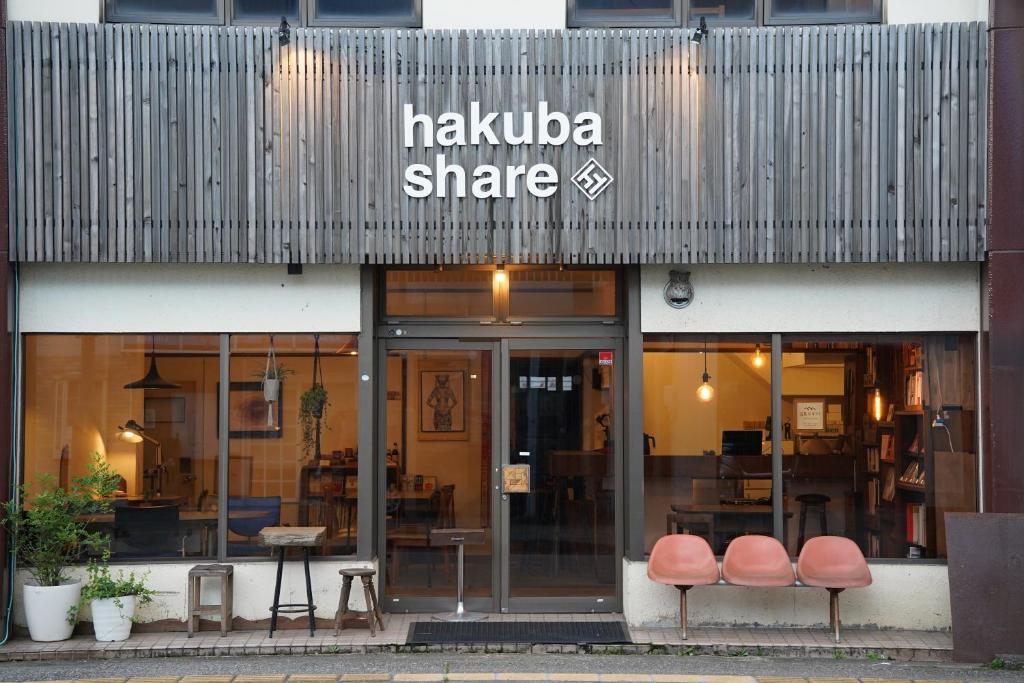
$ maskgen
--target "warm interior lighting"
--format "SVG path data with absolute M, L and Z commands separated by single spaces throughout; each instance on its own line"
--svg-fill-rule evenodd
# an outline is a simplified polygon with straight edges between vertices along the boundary
M 499 284 L 505 283 L 506 275 L 503 265 L 499 265 L 496 270 L 494 276 L 495 281 Z
M 754 368 L 760 368 L 764 367 L 765 363 L 765 359 L 761 351 L 760 345 L 758 344 L 755 349 L 755 353 L 752 358 L 752 364 Z
M 702 375 L 702 383 L 698 388 L 696 393 L 699 400 L 703 402 L 710 402 L 714 395 L 714 389 L 709 382 L 710 376 L 707 371 L 707 343 L 705 340 L 704 349 L 704 371 Z
M 144 439 L 143 434 L 144 430 L 135 420 L 131 419 L 123 426 L 118 425 L 118 431 L 116 436 L 119 440 L 134 444 L 141 443 Z
M 879 388 L 875 386 L 871 402 L 871 411 L 876 421 L 881 421 L 883 416 L 882 409 L 882 396 Z

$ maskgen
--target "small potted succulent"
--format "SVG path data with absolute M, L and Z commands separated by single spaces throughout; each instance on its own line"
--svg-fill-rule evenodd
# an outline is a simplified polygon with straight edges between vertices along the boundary
M 130 635 L 132 625 L 136 619 L 137 606 L 152 602 L 154 591 L 145 584 L 146 575 L 139 577 L 133 573 L 121 571 L 116 577 L 112 575 L 108 563 L 110 552 L 106 552 L 100 562 L 92 562 L 87 566 L 88 581 L 82 589 L 78 608 L 88 602 L 92 616 L 92 621 L 96 640 L 105 642 L 126 640 Z
M 279 400 L 281 384 L 283 378 L 294 373 L 294 371 L 282 364 L 267 365 L 269 366 L 263 371 L 258 372 L 254 375 L 261 381 L 263 388 L 265 400 L 270 404 Z
M 109 546 L 109 535 L 89 530 L 89 521 L 93 515 L 111 512 L 112 498 L 122 480 L 97 453 L 93 453 L 88 464 L 87 475 L 74 478 L 67 490 L 57 485 L 52 476 L 43 475 L 33 487 L 25 485 L 19 489 L 19 495 L 6 502 L 2 508 L 4 524 L 10 533 L 11 541 L 19 565 L 27 569 L 29 576 L 23 587 L 23 603 L 30 636 L 35 641 L 50 642 L 69 639 L 75 626 L 82 583 L 68 574 L 67 567 Z

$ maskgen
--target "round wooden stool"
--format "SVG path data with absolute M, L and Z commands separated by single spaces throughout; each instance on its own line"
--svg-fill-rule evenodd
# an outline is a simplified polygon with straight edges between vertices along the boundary
M 816 508 L 819 510 L 819 535 L 828 536 L 827 512 L 826 509 L 827 503 L 831 500 L 829 496 L 822 494 L 807 493 L 796 496 L 795 499 L 800 503 L 799 522 L 798 544 L 797 553 L 801 550 L 805 542 L 806 519 L 809 509 Z
M 375 570 L 371 568 L 355 568 L 344 568 L 339 571 L 343 581 L 335 623 L 335 635 L 339 635 L 340 631 L 344 628 L 344 618 L 351 613 L 361 619 L 365 619 L 370 631 L 371 637 L 375 637 L 376 625 L 383 631 L 384 627 L 383 617 L 378 602 L 373 581 Z M 356 577 L 360 578 L 363 586 L 366 608 L 363 612 L 349 610 L 348 605 L 353 581 Z

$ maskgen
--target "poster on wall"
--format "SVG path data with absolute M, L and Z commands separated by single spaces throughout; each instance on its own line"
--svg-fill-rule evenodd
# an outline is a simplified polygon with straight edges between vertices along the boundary
M 433 369 L 420 371 L 420 440 L 464 440 L 468 438 L 466 427 L 465 408 L 466 403 L 465 388 L 465 372 L 461 370 Z
M 273 403 L 268 403 L 264 396 L 262 383 L 258 381 L 232 381 L 229 386 L 228 418 L 229 438 L 251 438 L 278 439 L 282 438 L 282 417 L 281 410 L 284 388 L 282 383 L 280 398 Z M 219 382 L 216 389 L 219 395 Z M 219 412 L 217 428 L 219 430 Z
M 825 402 L 821 400 L 795 400 L 796 426 L 796 430 L 819 431 L 824 430 L 825 424 Z

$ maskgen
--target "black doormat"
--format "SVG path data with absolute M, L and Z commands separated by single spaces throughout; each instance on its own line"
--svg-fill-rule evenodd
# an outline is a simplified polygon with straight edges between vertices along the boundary
M 508 621 L 482 622 L 451 622 L 426 621 L 411 623 L 407 639 L 408 645 L 505 643 L 524 644 L 627 644 L 632 642 L 621 622 L 613 621 L 575 622 L 512 622 Z

